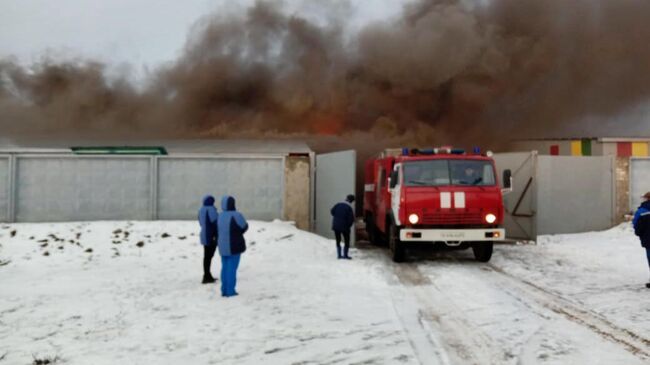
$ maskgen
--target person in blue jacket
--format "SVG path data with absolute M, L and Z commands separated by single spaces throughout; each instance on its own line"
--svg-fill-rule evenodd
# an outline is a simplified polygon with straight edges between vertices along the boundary
M 633 225 L 635 233 L 640 239 L 642 247 L 646 248 L 645 249 L 649 267 L 650 270 L 650 191 L 641 198 L 645 199 L 636 212 L 633 221 Z M 650 288 L 650 280 L 646 284 L 646 288 Z
M 332 223 L 332 229 L 335 233 L 338 259 L 352 259 L 349 255 L 350 237 L 351 228 L 354 222 L 354 212 L 351 204 L 355 201 L 354 195 L 347 195 L 345 202 L 337 203 L 331 210 L 331 214 L 333 218 Z M 345 243 L 343 254 L 341 251 L 341 237 L 342 235 Z
M 248 223 L 242 214 L 236 210 L 234 197 L 228 196 L 224 196 L 221 201 L 222 211 L 219 215 L 218 220 L 218 247 L 222 262 L 221 279 L 221 290 L 222 296 L 227 297 L 238 295 L 235 289 L 236 285 L 236 277 L 241 255 L 246 249 L 244 234 L 248 229 Z
M 203 203 L 198 212 L 198 220 L 201 228 L 200 235 L 200 243 L 204 246 L 203 267 L 203 277 L 202 284 L 213 283 L 216 281 L 211 272 L 211 262 L 217 247 L 217 243 L 218 229 L 217 224 L 218 214 L 217 210 L 214 206 L 215 201 L 214 197 L 210 195 L 206 195 L 203 199 Z

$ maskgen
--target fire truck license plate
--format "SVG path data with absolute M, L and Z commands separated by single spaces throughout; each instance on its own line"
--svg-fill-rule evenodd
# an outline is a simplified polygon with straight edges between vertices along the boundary
M 465 232 L 446 232 L 441 234 L 442 238 L 453 240 L 461 239 L 465 238 Z

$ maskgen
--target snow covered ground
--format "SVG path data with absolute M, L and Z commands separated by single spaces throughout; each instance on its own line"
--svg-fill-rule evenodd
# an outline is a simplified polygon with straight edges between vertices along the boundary
M 179 364 L 514 364 L 643 364 L 650 360 L 650 291 L 642 287 L 648 276 L 644 254 L 630 229 L 623 225 L 607 232 L 541 237 L 538 245 L 498 246 L 491 264 L 475 263 L 470 251 L 429 254 L 418 251 L 406 264 L 396 265 L 388 260 L 385 250 L 366 245 L 352 251 L 353 261 L 335 260 L 332 241 L 298 230 L 286 222 L 252 222 L 247 238 L 250 249 L 244 254 L 239 272 L 238 297 L 221 298 L 217 284 L 200 285 L 202 249 L 197 242 L 196 222 L 94 222 L 82 223 L 0 225 L 0 364 L 30 364 L 36 359 L 59 357 L 57 363 L 72 364 Z M 219 274 L 218 256 L 213 264 L 213 274 Z

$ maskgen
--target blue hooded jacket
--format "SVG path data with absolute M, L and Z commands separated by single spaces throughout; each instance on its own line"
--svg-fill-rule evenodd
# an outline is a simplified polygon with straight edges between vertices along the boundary
M 340 232 L 349 232 L 354 222 L 354 212 L 349 202 L 342 202 L 337 204 L 331 209 L 332 221 L 332 230 Z
M 635 214 L 633 221 L 633 225 L 635 233 L 639 237 L 641 241 L 641 245 L 646 248 L 650 248 L 650 201 L 644 201 L 641 205 Z
M 221 203 L 222 211 L 218 218 L 218 229 L 219 233 L 218 240 L 219 254 L 222 256 L 229 256 L 243 253 L 246 249 L 244 234 L 248 229 L 248 223 L 242 214 L 236 211 L 235 200 L 232 196 L 224 196 Z
M 200 243 L 205 246 L 217 244 L 218 230 L 217 224 L 218 216 L 217 210 L 214 206 L 215 200 L 211 195 L 206 195 L 203 199 L 203 206 L 199 209 L 198 216 L 198 220 L 201 227 L 200 238 Z

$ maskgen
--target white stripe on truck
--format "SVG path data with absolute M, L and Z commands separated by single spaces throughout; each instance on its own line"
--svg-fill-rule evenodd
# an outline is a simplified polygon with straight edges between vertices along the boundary
M 455 208 L 464 208 L 466 207 L 465 196 L 465 192 L 455 192 L 454 195 L 454 204 Z
M 440 195 L 440 207 L 443 208 L 451 208 L 451 193 L 449 192 L 441 192 Z

